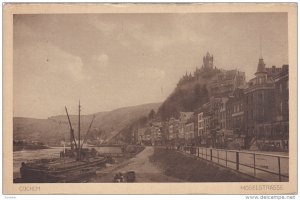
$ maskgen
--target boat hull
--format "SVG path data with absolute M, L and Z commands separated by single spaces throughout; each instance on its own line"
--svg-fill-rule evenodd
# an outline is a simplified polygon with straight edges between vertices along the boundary
M 24 164 L 20 169 L 21 176 L 22 182 L 31 183 L 44 183 L 67 182 L 79 182 L 83 181 L 91 176 L 96 174 L 96 170 L 104 166 L 106 162 L 106 158 L 92 160 L 84 162 L 80 161 L 74 161 L 71 166 L 64 166 L 64 163 L 55 163 L 57 168 L 46 167 L 45 169 L 46 164 L 42 167 L 34 163 Z

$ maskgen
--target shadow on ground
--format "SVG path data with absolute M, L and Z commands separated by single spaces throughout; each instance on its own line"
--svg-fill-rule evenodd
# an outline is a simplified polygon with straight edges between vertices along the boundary
M 150 162 L 151 162 L 159 168 L 162 169 L 165 175 L 168 176 L 180 179 L 185 182 L 252 182 L 257 181 L 252 178 L 225 168 L 217 166 L 206 161 L 198 159 L 183 154 L 174 150 L 169 150 L 162 148 L 155 148 L 153 154 L 149 158 Z

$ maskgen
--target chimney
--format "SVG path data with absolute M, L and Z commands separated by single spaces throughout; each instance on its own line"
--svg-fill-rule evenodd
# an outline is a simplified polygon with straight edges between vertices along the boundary
M 283 65 L 282 68 L 284 70 L 288 70 L 289 65 Z

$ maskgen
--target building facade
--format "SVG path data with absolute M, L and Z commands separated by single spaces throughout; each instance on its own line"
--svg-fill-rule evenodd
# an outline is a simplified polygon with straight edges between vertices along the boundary
M 214 96 L 226 96 L 231 93 L 237 88 L 240 86 L 245 85 L 245 72 L 241 72 L 237 70 L 224 70 L 220 72 L 208 86 L 209 89 L 211 94 Z
M 186 139 L 185 134 L 185 128 L 186 124 L 190 119 L 191 121 L 192 115 L 193 117 L 193 112 L 180 112 L 179 123 L 178 138 L 178 142 L 183 143 L 184 143 L 186 142 L 185 137 Z
M 245 132 L 245 109 L 244 111 L 245 103 L 245 99 L 244 90 L 240 88 L 239 88 L 235 90 L 231 96 L 229 96 L 229 99 L 227 103 L 227 129 L 232 130 L 233 130 L 235 134 L 241 134 Z
M 201 112 L 197 114 L 197 143 L 201 145 L 202 145 L 206 144 L 204 142 L 204 133 L 205 135 L 204 130 L 205 130 L 204 127 L 204 118 L 203 111 L 199 111 Z
M 275 139 L 274 144 L 276 148 L 281 148 L 284 150 L 288 150 L 289 130 L 289 72 L 288 65 L 283 65 L 281 71 L 274 76 L 275 88 L 275 117 L 273 129 L 272 136 Z
M 237 70 L 223 70 L 217 71 L 215 78 L 209 85 L 209 101 L 203 105 L 194 112 L 194 118 L 192 112 L 181 112 L 178 120 L 173 118 L 168 121 L 168 139 L 176 142 L 176 144 L 189 144 L 193 143 L 199 146 L 218 148 L 227 148 L 232 149 L 249 148 L 253 146 L 257 146 L 259 150 L 271 150 L 288 150 L 289 126 L 289 74 L 288 65 L 283 65 L 281 69 L 274 66 L 270 68 L 266 68 L 263 58 L 260 56 L 254 78 L 245 83 L 245 73 Z M 203 64 L 202 68 L 209 70 L 213 70 L 213 57 L 208 53 L 203 59 Z M 200 70 L 195 72 L 202 72 Z
M 171 117 L 169 120 L 168 125 L 168 140 L 172 143 L 176 143 L 179 131 L 179 120 L 174 118 L 175 117 Z
M 194 135 L 194 122 L 191 120 L 190 120 L 186 123 L 185 128 L 185 138 L 186 144 L 189 144 L 190 145 L 195 143 L 194 138 L 195 138 Z
M 252 139 L 249 142 L 249 148 L 254 142 L 259 143 L 262 141 L 275 139 L 274 136 L 274 125 L 276 113 L 276 101 L 280 101 L 276 100 L 281 95 L 275 95 L 278 89 L 275 86 L 274 76 L 282 71 L 273 67 L 267 70 L 264 63 L 263 58 L 260 58 L 254 78 L 250 80 L 246 89 L 245 90 L 245 117 L 247 124 L 245 128 L 245 133 L 246 131 L 248 137 Z M 260 149 L 264 149 L 262 146 Z

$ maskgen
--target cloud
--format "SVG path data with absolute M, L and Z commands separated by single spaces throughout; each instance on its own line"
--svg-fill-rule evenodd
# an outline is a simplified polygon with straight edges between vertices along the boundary
M 88 79 L 88 76 L 83 73 L 83 64 L 81 58 L 68 53 L 53 45 L 49 43 L 37 42 L 37 43 L 30 45 L 23 46 L 15 50 L 14 63 L 15 63 L 14 68 L 15 71 L 18 75 L 18 72 L 22 73 L 27 72 L 28 76 L 29 75 L 28 71 L 30 71 L 32 75 L 39 76 L 44 76 L 45 79 L 57 79 L 62 78 L 67 79 L 71 79 L 74 81 L 79 81 L 83 80 Z
M 81 58 L 70 54 L 64 51 L 63 51 L 56 47 L 49 44 L 48 45 L 44 45 L 45 49 L 44 48 L 44 52 L 40 52 L 43 56 L 40 57 L 40 59 L 43 59 L 43 57 L 46 57 L 47 67 L 48 65 L 47 72 L 50 76 L 55 74 L 60 73 L 66 77 L 69 77 L 75 81 L 80 81 L 88 79 L 89 77 L 83 73 L 83 64 Z
M 48 116 L 50 106 L 49 101 L 53 102 L 52 108 L 56 108 L 60 102 L 78 99 L 76 95 L 89 99 L 89 103 L 96 111 L 113 109 L 117 106 L 133 105 L 153 101 L 162 101 L 161 92 L 162 84 L 166 95 L 172 91 L 180 77 L 184 74 L 186 70 L 191 71 L 202 65 L 202 57 L 208 51 L 215 56 L 215 66 L 228 69 L 241 66 L 240 69 L 252 75 L 257 65 L 258 52 L 256 43 L 259 31 L 263 26 L 264 47 L 264 57 L 267 65 L 280 65 L 288 62 L 287 52 L 287 15 L 277 14 L 211 14 L 207 13 L 195 14 L 168 14 L 164 13 L 148 14 L 117 14 L 110 13 L 105 14 L 92 14 L 14 15 L 14 93 L 16 102 L 23 103 L 19 108 L 28 108 L 25 113 L 19 112 L 23 116 L 43 115 Z M 36 104 L 43 104 L 35 111 L 30 111 L 31 106 L 37 108 Z M 117 99 L 122 96 L 118 105 L 111 99 Z M 138 95 L 144 93 L 148 90 L 147 95 Z

